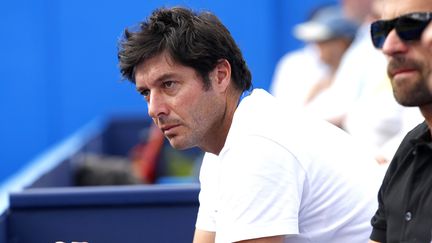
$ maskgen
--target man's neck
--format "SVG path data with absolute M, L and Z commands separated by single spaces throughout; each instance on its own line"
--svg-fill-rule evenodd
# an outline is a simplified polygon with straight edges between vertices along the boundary
M 241 97 L 241 92 L 234 90 L 230 89 L 227 94 L 226 99 L 226 105 L 223 119 L 222 120 L 218 127 L 219 133 L 220 134 L 219 139 L 213 139 L 211 147 L 203 150 L 214 154 L 219 155 L 225 144 L 230 128 L 232 124 L 233 118 Z

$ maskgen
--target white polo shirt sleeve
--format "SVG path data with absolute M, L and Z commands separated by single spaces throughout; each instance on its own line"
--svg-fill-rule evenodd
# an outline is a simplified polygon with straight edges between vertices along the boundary
M 249 239 L 280 235 L 295 235 L 299 233 L 298 218 L 306 174 L 297 159 L 285 148 L 267 138 L 252 135 L 234 143 L 220 154 L 220 185 L 218 199 L 218 209 L 216 217 L 216 242 L 232 242 Z
M 213 232 L 217 231 L 216 230 L 216 216 L 217 208 L 216 201 L 218 188 L 218 168 L 220 164 L 217 156 L 210 153 L 206 153 L 203 159 L 199 175 L 200 185 L 199 202 L 200 204 L 196 222 L 196 229 Z

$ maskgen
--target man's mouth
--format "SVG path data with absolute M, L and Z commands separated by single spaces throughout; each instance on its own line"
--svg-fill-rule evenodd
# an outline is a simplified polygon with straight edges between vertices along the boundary
M 389 71 L 389 76 L 393 79 L 399 77 L 415 74 L 413 73 L 417 72 L 417 69 L 408 67 L 406 68 L 402 68 L 394 69 Z
M 161 128 L 162 131 L 165 135 L 171 131 L 175 128 L 181 125 L 177 124 L 173 124 L 175 125 L 163 125 Z
M 414 74 L 421 70 L 421 65 L 413 60 L 407 58 L 401 57 L 396 57 L 390 61 L 388 65 L 388 70 L 387 70 L 389 77 L 393 79 L 396 78 L 413 75 Z

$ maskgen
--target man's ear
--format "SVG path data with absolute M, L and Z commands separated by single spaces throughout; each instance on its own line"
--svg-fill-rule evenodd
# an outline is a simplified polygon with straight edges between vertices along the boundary
M 231 66 L 229 62 L 225 59 L 220 59 L 213 70 L 211 75 L 212 77 L 213 86 L 216 90 L 221 92 L 225 92 L 229 86 L 231 81 Z

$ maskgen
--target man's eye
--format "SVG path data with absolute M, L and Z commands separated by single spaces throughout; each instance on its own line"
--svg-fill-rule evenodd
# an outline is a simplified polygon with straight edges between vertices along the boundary
M 175 82 L 173 81 L 165 81 L 163 84 L 164 87 L 167 88 L 172 88 L 174 86 Z
M 150 91 L 148 90 L 144 90 L 140 91 L 140 94 L 145 98 L 149 96 L 150 95 Z

